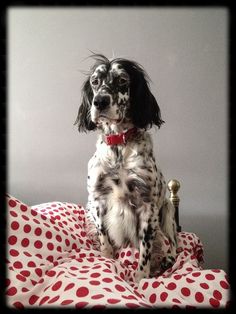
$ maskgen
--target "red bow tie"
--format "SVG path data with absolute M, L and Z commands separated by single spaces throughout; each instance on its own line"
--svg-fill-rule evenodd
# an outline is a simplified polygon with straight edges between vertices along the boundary
M 132 136 L 136 134 L 138 130 L 136 129 L 138 128 L 134 127 L 122 133 L 115 135 L 106 135 L 105 137 L 105 141 L 107 145 L 117 145 L 126 144 L 128 139 Z

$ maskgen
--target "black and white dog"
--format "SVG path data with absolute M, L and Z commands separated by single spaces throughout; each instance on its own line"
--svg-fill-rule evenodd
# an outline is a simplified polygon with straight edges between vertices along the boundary
M 174 208 L 166 198 L 166 184 L 161 171 L 157 168 L 153 152 L 153 146 L 150 134 L 146 131 L 154 125 L 160 127 L 163 122 L 159 107 L 149 88 L 148 77 L 143 68 L 137 63 L 126 59 L 118 58 L 111 60 L 102 55 L 93 55 L 96 61 L 82 89 L 82 101 L 75 124 L 78 124 L 79 131 L 99 130 L 99 135 L 94 156 L 90 160 L 88 166 L 88 187 L 89 197 L 87 207 L 95 222 L 98 232 L 102 254 L 107 257 L 113 257 L 116 249 L 130 242 L 139 249 L 139 262 L 136 274 L 137 283 L 144 277 L 154 276 L 161 267 L 169 267 L 175 259 L 177 242 L 176 237 L 176 226 L 174 216 Z M 170 254 L 164 254 L 162 249 L 163 245 L 164 235 L 168 237 L 171 247 Z

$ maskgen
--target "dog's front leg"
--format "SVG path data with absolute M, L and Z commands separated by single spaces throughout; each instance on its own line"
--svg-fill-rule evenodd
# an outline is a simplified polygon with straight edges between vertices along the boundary
M 100 246 L 101 244 L 100 248 L 102 255 L 103 256 L 109 258 L 113 258 L 113 248 L 110 242 L 109 241 L 109 237 L 103 226 L 102 226 L 100 230 L 99 229 L 99 234 Z
M 156 230 L 153 225 L 153 223 L 149 217 L 148 221 L 144 221 L 140 224 L 139 237 L 139 262 L 135 277 L 136 282 L 138 282 L 143 278 L 148 278 L 150 274 L 150 267 L 151 257 L 153 246 L 153 241 L 155 236 Z
M 113 248 L 110 242 L 109 241 L 109 237 L 107 233 L 107 231 L 104 225 L 104 218 L 106 211 L 106 207 L 102 202 L 101 200 L 97 201 L 96 199 L 96 201 L 92 199 L 88 201 L 87 208 L 88 212 L 93 221 L 94 221 L 98 237 L 100 244 L 100 249 L 103 256 L 109 258 L 113 257 Z

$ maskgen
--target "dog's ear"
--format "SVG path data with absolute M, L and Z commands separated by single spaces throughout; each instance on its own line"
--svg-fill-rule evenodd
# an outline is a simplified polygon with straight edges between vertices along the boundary
M 91 87 L 89 77 L 85 82 L 82 88 L 82 100 L 81 104 L 79 108 L 78 115 L 74 124 L 74 125 L 78 124 L 78 129 L 80 132 L 84 132 L 97 129 L 96 128 L 96 124 L 91 121 L 91 116 L 90 111 L 92 103 L 93 96 L 93 92 Z
M 130 93 L 130 114 L 132 119 L 135 126 L 139 128 L 147 128 L 152 127 L 153 124 L 159 127 L 165 122 L 161 118 L 161 112 L 158 104 L 155 98 L 151 92 L 149 88 L 147 77 L 143 69 L 136 69 L 136 73 L 132 76 L 131 80 Z

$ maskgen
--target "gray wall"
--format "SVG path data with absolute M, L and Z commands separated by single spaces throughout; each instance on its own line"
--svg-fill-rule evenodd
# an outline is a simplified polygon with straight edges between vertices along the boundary
M 49 9 L 43 8 L 35 9 L 27 8 L 10 8 L 8 12 L 8 74 L 8 192 L 30 205 L 57 200 L 79 203 L 85 205 L 87 197 L 86 185 L 87 163 L 95 149 L 96 133 L 86 134 L 79 134 L 73 123 L 76 117 L 81 95 L 80 90 L 85 77 L 81 70 L 87 70 L 93 61 L 85 58 L 90 54 L 90 50 L 103 53 L 109 57 L 113 56 L 131 58 L 142 64 L 152 79 L 151 88 L 159 103 L 166 124 L 159 130 L 152 130 L 157 159 L 167 180 L 177 178 L 181 183 L 181 209 L 180 213 L 183 230 L 194 232 L 200 236 L 205 248 L 205 267 L 218 267 L 227 270 L 228 245 L 227 162 L 227 38 L 228 13 L 225 9 L 209 8 L 200 9 L 182 8 L 134 8 L 130 9 L 116 8 L 105 8 Z

